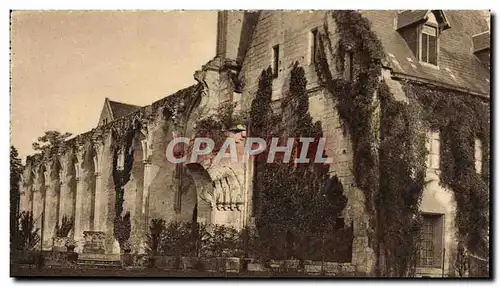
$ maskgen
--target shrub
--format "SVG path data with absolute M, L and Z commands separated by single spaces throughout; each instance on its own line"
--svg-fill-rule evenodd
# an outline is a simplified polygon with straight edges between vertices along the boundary
M 13 242 L 15 250 L 32 251 L 40 242 L 39 228 L 36 227 L 36 220 L 34 220 L 32 212 L 23 212 L 19 214 L 18 219 L 19 223 L 19 227 L 14 237 L 14 241 Z
M 63 238 L 68 236 L 69 233 L 72 229 L 74 224 L 73 221 L 73 217 L 71 217 L 63 216 L 62 220 L 61 221 L 61 225 L 58 224 L 60 223 L 56 223 L 55 230 L 55 236 L 59 238 Z

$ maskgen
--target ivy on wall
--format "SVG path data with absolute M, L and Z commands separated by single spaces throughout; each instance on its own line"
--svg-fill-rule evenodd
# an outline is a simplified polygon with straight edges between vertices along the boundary
M 426 164 L 426 128 L 431 128 L 441 131 L 441 184 L 452 189 L 457 203 L 456 222 L 459 240 L 464 242 L 471 252 L 485 256 L 488 250 L 488 223 L 489 135 L 489 104 L 471 95 L 409 82 L 405 84 L 405 92 L 411 104 L 395 100 L 385 82 L 380 82 L 384 53 L 382 45 L 370 28 L 370 22 L 355 11 L 333 11 L 332 16 L 336 25 L 335 35 L 339 37 L 336 47 L 332 47 L 327 24 L 320 36 L 315 62 L 319 78 L 337 102 L 336 109 L 351 138 L 354 154 L 354 174 L 357 185 L 365 192 L 366 208 L 371 218 L 370 227 L 375 229 L 377 241 L 372 246 L 377 250 L 379 275 L 394 276 L 410 275 L 414 269 L 418 246 L 418 238 L 421 222 L 419 207 L 424 185 Z M 352 56 L 353 64 L 352 77 L 349 81 L 334 76 L 327 59 L 327 52 L 332 53 L 337 74 L 343 73 L 345 56 Z M 483 149 L 483 161 L 482 174 L 476 173 L 474 165 L 474 138 L 481 138 Z M 377 110 L 373 100 L 376 90 L 380 99 L 380 120 L 375 120 Z
M 130 213 L 128 212 L 122 215 L 123 211 L 124 197 L 124 187 L 130 179 L 132 169 L 134 160 L 134 152 L 132 146 L 136 132 L 138 127 L 134 123 L 126 121 L 128 122 L 124 125 L 114 130 L 114 145 L 111 147 L 113 155 L 113 170 L 112 174 L 115 187 L 115 207 L 114 232 L 114 236 L 123 251 L 130 248 L 127 244 L 130 237 L 131 229 L 131 222 Z M 124 164 L 123 169 L 119 169 L 118 165 L 119 155 L 123 152 L 124 156 Z
M 295 164 L 294 160 L 298 158 L 301 145 L 297 140 L 294 145 L 290 162 L 285 164 L 279 159 L 272 163 L 267 162 L 268 150 L 254 158 L 254 205 L 257 204 L 256 217 L 260 255 L 265 258 L 286 259 L 292 258 L 320 260 L 325 259 L 341 262 L 350 262 L 352 251 L 352 230 L 345 228 L 338 220 L 348 200 L 343 194 L 343 184 L 335 177 L 330 177 L 328 165 L 320 163 L 309 163 Z M 282 114 L 274 114 L 271 107 L 272 81 L 272 72 L 269 68 L 262 72 L 257 93 L 251 107 L 251 135 L 267 139 L 269 145 L 271 137 L 280 137 L 283 145 L 289 137 L 310 137 L 318 139 L 310 144 L 308 158 L 314 159 L 317 143 L 322 134 L 320 121 L 314 123 L 309 111 L 309 95 L 306 89 L 307 83 L 304 70 L 296 62 L 291 71 L 290 92 L 282 98 Z
M 331 95 L 335 95 L 336 109 L 346 130 L 349 134 L 352 143 L 354 175 L 357 186 L 365 193 L 365 207 L 370 216 L 369 237 L 371 244 L 373 239 L 376 226 L 374 200 L 379 188 L 379 179 L 377 151 L 378 140 L 375 136 L 374 130 L 378 128 L 372 124 L 372 116 L 376 107 L 373 102 L 374 95 L 378 89 L 382 66 L 381 62 L 384 56 L 383 47 L 376 35 L 371 29 L 369 21 L 356 11 L 344 10 L 336 10 L 331 13 L 336 26 L 335 33 L 339 39 L 334 48 L 329 37 L 329 32 L 326 23 L 324 32 L 319 35 L 319 48 L 316 54 L 315 65 L 320 81 L 328 90 Z M 334 76 L 327 60 L 327 52 L 331 52 L 335 63 L 336 72 L 344 73 L 344 60 L 351 55 L 353 63 L 352 76 L 350 80 Z
M 422 222 L 419 210 L 419 205 L 423 192 L 426 168 L 425 163 L 427 152 L 425 144 L 425 133 L 418 117 L 420 110 L 416 107 L 403 101 L 396 101 L 384 80 L 379 87 L 379 94 L 381 110 L 380 121 L 380 135 L 381 139 L 379 151 L 380 169 L 380 188 L 376 198 L 376 203 L 378 214 L 377 222 L 379 223 L 377 233 L 379 252 L 383 252 L 384 266 L 380 266 L 382 275 L 402 277 L 414 274 L 418 253 L 419 241 L 419 234 Z
M 211 138 L 215 143 L 214 152 L 219 150 L 227 137 L 227 132 L 237 128 L 240 129 L 245 129 L 247 122 L 247 115 L 241 111 L 236 112 L 235 110 L 237 103 L 229 102 L 223 102 L 215 109 L 215 113 L 197 120 L 195 124 L 195 134 L 198 136 Z
M 490 106 L 485 100 L 468 94 L 407 82 L 404 86 L 406 94 L 415 99 L 422 105 L 423 116 L 430 129 L 440 132 L 441 142 L 440 149 L 440 184 L 453 191 L 456 202 L 456 215 L 455 222 L 459 239 L 469 251 L 483 257 L 487 257 L 489 246 L 488 232 L 489 220 L 489 172 Z M 481 140 L 482 146 L 482 173 L 477 173 L 475 166 L 475 147 L 474 142 L 476 138 Z

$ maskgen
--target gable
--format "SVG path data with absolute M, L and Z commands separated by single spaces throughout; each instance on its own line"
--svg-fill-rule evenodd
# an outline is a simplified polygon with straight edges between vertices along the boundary
M 106 98 L 99 118 L 98 126 L 104 125 L 116 119 L 124 117 L 142 108 L 139 106 L 127 104 L 109 100 L 109 98 Z
M 106 98 L 102 109 L 101 112 L 97 126 L 101 126 L 112 121 L 113 119 L 111 112 L 110 114 L 109 106 L 109 102 L 108 98 Z

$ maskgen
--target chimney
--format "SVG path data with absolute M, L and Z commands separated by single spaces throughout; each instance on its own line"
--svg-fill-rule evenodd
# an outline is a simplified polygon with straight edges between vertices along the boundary
M 235 60 L 239 63 L 241 63 L 244 57 L 252 36 L 253 30 L 257 22 L 259 13 L 252 11 L 240 11 L 236 10 L 230 11 L 224 10 L 226 11 L 218 11 L 218 17 L 216 55 L 222 59 Z

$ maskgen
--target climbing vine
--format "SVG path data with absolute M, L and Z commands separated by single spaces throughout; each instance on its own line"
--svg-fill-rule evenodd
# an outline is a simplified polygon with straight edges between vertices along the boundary
M 394 275 L 401 277 L 414 274 L 418 253 L 418 240 L 422 222 L 419 210 L 420 200 L 423 192 L 426 168 L 425 159 L 427 152 L 425 144 L 425 134 L 418 117 L 420 110 L 416 107 L 405 102 L 396 100 L 384 80 L 379 87 L 379 93 L 381 109 L 380 122 L 380 133 L 381 139 L 379 152 L 380 166 L 380 190 L 377 195 L 376 202 L 379 226 L 378 230 L 379 247 L 385 262 L 385 266 L 379 266 L 385 275 L 390 276 Z
M 423 116 L 430 129 L 440 132 L 441 143 L 440 148 L 440 184 L 452 190 L 456 201 L 456 215 L 455 222 L 458 234 L 458 239 L 463 242 L 467 250 L 482 257 L 487 257 L 488 252 L 489 200 L 489 166 L 490 108 L 488 103 L 483 99 L 459 92 L 407 82 L 404 86 L 407 95 L 418 101 L 423 107 Z M 482 141 L 482 160 L 481 173 L 477 172 L 475 166 L 475 153 L 474 142 L 476 138 Z
M 267 162 L 268 150 L 254 158 L 254 204 L 259 204 L 255 210 L 261 255 L 265 258 L 281 259 L 290 258 L 321 260 L 326 259 L 341 262 L 351 261 L 352 231 L 348 228 L 343 228 L 343 224 L 338 223 L 338 219 L 347 204 L 347 199 L 343 194 L 343 185 L 337 177 L 330 177 L 328 165 L 320 163 L 307 163 L 297 164 L 293 161 L 299 156 L 300 142 L 293 142 L 292 156 L 289 163 L 284 163 L 279 159 L 272 163 Z M 251 107 L 251 135 L 266 139 L 269 145 L 271 137 L 278 137 L 285 139 L 284 144 L 288 138 L 311 137 L 318 140 L 322 135 L 321 122 L 314 122 L 309 112 L 309 95 L 306 88 L 307 84 L 304 70 L 296 62 L 291 71 L 290 92 L 282 97 L 282 114 L 275 114 L 271 109 L 272 82 L 272 72 L 269 68 L 262 72 L 257 93 Z M 309 147 L 310 154 L 306 158 L 315 159 L 317 142 L 312 142 Z
M 245 130 L 248 116 L 243 112 L 236 112 L 235 110 L 237 103 L 227 102 L 223 102 L 216 108 L 215 113 L 204 117 L 195 122 L 195 134 L 198 136 L 211 138 L 215 143 L 214 151 L 218 151 L 227 137 L 227 132 L 234 129 Z
M 382 45 L 370 28 L 370 22 L 356 11 L 334 11 L 332 15 L 339 39 L 334 49 L 329 37 L 328 24 L 320 35 L 315 62 L 319 78 L 337 103 L 336 109 L 351 138 L 354 154 L 354 174 L 357 185 L 365 192 L 366 207 L 371 219 L 371 228 L 375 228 L 378 241 L 376 245 L 379 273 L 386 276 L 411 274 L 418 248 L 418 238 L 421 222 L 419 207 L 424 185 L 427 153 L 425 146 L 427 127 L 441 132 L 440 184 L 453 190 L 457 204 L 456 219 L 459 240 L 473 253 L 486 256 L 488 248 L 489 141 L 489 104 L 471 95 L 410 82 L 404 83 L 405 91 L 410 103 L 395 100 L 385 82 L 380 82 L 384 53 Z M 474 138 L 480 138 L 483 147 L 482 174 L 475 171 Z M 344 73 L 344 62 L 346 58 L 352 58 L 352 73 L 349 79 L 335 76 Z M 373 101 L 376 90 L 380 100 L 380 117 L 377 121 L 377 104 Z M 328 52 L 335 63 L 335 69 L 330 69 Z
M 370 215 L 370 239 L 373 239 L 373 230 L 376 226 L 374 201 L 375 195 L 379 188 L 379 182 L 377 148 L 378 141 L 373 130 L 378 128 L 372 124 L 372 116 L 375 110 L 374 95 L 378 88 L 384 54 L 382 44 L 370 27 L 369 21 L 356 11 L 342 10 L 332 11 L 332 16 L 336 26 L 335 34 L 340 38 L 334 48 L 329 37 L 328 26 L 325 22 L 324 31 L 319 36 L 319 48 L 316 54 L 315 63 L 316 70 L 320 79 L 331 95 L 335 95 L 336 109 L 352 142 L 353 152 L 354 177 L 358 187 L 364 191 L 365 197 L 365 204 L 367 211 Z M 334 77 L 334 73 L 344 73 L 344 62 L 346 57 L 352 57 L 353 66 L 351 80 L 339 77 Z M 331 53 L 335 62 L 336 71 L 332 73 L 327 58 L 327 52 Z
M 133 149 L 132 144 L 138 127 L 134 124 L 127 121 L 121 126 L 117 127 L 114 131 L 114 145 L 112 146 L 113 160 L 113 180 L 115 187 L 115 205 L 114 234 L 115 239 L 119 242 L 121 250 L 129 248 L 126 244 L 130 238 L 131 226 L 130 213 L 128 212 L 122 215 L 123 211 L 124 197 L 124 187 L 130 179 L 134 158 Z M 123 154 L 123 168 L 120 167 L 118 162 L 121 154 Z

